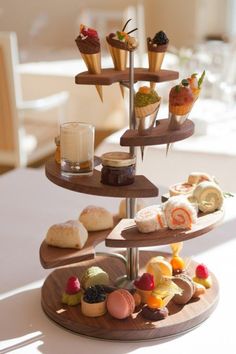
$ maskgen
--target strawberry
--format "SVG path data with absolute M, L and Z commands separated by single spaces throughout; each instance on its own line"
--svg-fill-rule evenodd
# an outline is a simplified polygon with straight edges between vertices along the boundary
M 205 267 L 207 266 L 203 264 L 199 264 L 196 268 L 195 273 L 197 277 L 203 279 L 207 279 L 209 275 L 209 272 L 207 267 Z
M 78 293 L 80 290 L 80 283 L 77 277 L 73 276 L 71 276 L 68 280 L 67 282 L 66 291 L 67 294 L 72 295 Z
M 143 290 L 153 290 L 154 288 L 154 278 L 152 274 L 148 273 L 144 273 L 141 277 L 134 282 L 134 284 L 138 289 Z

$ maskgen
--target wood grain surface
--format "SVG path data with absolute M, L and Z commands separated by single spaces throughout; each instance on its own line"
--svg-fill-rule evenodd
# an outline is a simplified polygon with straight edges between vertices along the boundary
M 75 78 L 75 84 L 92 85 L 98 85 L 96 84 L 105 85 L 110 85 L 114 83 L 123 81 L 128 82 L 129 80 L 129 68 L 123 71 L 119 71 L 114 69 L 109 68 L 107 69 L 102 69 L 101 74 L 91 74 L 87 71 L 77 74 Z M 158 72 L 149 72 L 149 68 L 134 68 L 134 82 L 141 81 L 164 82 L 178 79 L 179 75 L 178 71 L 166 70 L 161 70 Z
M 60 165 L 56 163 L 53 157 L 46 162 L 45 171 L 47 178 L 51 181 L 57 185 L 67 189 L 82 193 L 101 196 L 116 197 L 123 198 L 121 197 L 135 198 L 139 198 L 154 197 L 158 195 L 158 188 L 149 181 L 145 176 L 139 175 L 135 176 L 135 181 L 133 184 L 126 186 L 113 186 L 105 185 L 100 182 L 101 178 L 101 172 L 95 169 L 92 176 L 78 176 L 68 177 L 62 176 L 61 172 Z
M 106 238 L 105 243 L 107 247 L 145 247 L 163 245 L 178 242 L 184 241 L 200 236 L 209 232 L 215 227 L 223 220 L 224 214 L 224 210 L 220 210 L 213 213 L 207 214 L 199 213 L 199 215 L 197 223 L 193 225 L 191 230 L 176 230 L 166 229 L 153 232 L 149 233 L 141 233 L 139 232 L 133 219 L 122 219 L 119 223 Z
M 177 305 L 172 302 L 168 304 L 169 315 L 166 319 L 156 322 L 150 322 L 142 318 L 139 310 L 128 318 L 123 320 L 118 320 L 111 317 L 108 313 L 98 318 L 91 318 L 82 315 L 80 305 L 74 307 L 70 307 L 61 303 L 61 297 L 66 285 L 67 279 L 74 274 L 80 278 L 85 269 L 92 265 L 96 265 L 108 272 L 112 283 L 126 272 L 123 263 L 118 259 L 107 256 L 102 257 L 98 256 L 95 260 L 83 262 L 75 266 L 57 269 L 47 277 L 42 288 L 41 302 L 44 311 L 51 319 L 63 327 L 72 331 L 88 336 L 105 339 L 123 341 L 161 339 L 166 337 L 175 336 L 188 331 L 192 329 L 208 318 L 210 314 L 214 311 L 218 301 L 219 291 L 218 283 L 214 275 L 210 273 L 213 280 L 213 284 L 212 288 L 206 290 L 206 294 L 199 298 L 191 301 L 185 305 Z M 158 255 L 163 255 L 162 253 L 141 251 L 140 254 L 140 275 L 145 271 L 145 265 L 151 257 Z M 196 265 L 194 261 L 190 260 L 188 268 L 189 274 L 193 276 Z
M 193 135 L 194 131 L 194 124 L 191 120 L 187 119 L 183 124 L 180 130 L 169 130 L 168 127 L 169 123 L 169 119 L 160 119 L 157 126 L 153 128 L 149 134 L 144 136 L 139 135 L 138 130 L 133 130 L 129 129 L 121 136 L 120 141 L 120 146 L 140 146 L 157 145 L 171 143 L 185 139 Z
M 111 231 L 111 229 L 106 230 L 90 232 L 88 234 L 88 239 L 84 246 L 81 250 L 77 249 L 67 248 L 61 248 L 48 245 L 44 240 L 41 245 L 39 253 L 40 257 L 40 261 L 43 268 L 47 269 L 59 267 L 83 261 L 93 259 L 96 254 L 95 250 L 95 246 L 104 241 L 107 236 Z M 113 216 L 114 224 L 116 226 L 120 220 L 118 215 Z

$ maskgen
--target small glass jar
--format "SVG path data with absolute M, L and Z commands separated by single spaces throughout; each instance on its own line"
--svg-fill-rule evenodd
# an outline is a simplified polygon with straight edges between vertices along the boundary
M 58 137 L 55 137 L 55 141 L 56 149 L 54 157 L 55 157 L 55 161 L 59 164 L 61 163 L 60 159 L 61 161 L 60 145 L 60 136 L 56 136 Z
M 108 185 L 117 186 L 123 186 L 128 185 L 134 183 L 135 177 L 135 166 L 136 158 L 130 154 L 125 152 L 110 152 L 102 155 L 101 159 L 103 166 L 101 172 L 101 183 Z

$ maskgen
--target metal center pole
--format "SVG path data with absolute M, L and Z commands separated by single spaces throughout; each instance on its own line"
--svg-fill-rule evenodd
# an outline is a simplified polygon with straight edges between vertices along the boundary
M 129 55 L 129 129 L 135 129 L 136 121 L 135 123 L 134 106 L 134 52 L 130 50 Z M 132 280 L 136 279 L 138 275 L 139 265 L 139 252 L 138 248 L 127 248 L 126 256 L 127 260 L 127 267 L 126 271 L 128 280 Z M 126 218 L 134 218 L 135 212 L 136 198 L 126 198 Z M 128 148 L 131 155 L 136 155 L 136 148 L 132 146 Z

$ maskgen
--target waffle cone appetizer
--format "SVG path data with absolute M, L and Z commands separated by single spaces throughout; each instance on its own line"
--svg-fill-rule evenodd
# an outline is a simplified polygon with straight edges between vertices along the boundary
M 108 43 L 108 48 L 112 58 L 113 63 L 115 70 L 123 71 L 126 70 L 127 66 L 127 55 L 129 51 L 131 51 L 135 50 L 137 46 L 137 42 L 135 38 L 130 36 L 129 34 L 137 30 L 137 28 L 129 32 L 125 32 L 125 29 L 127 25 L 131 20 L 132 19 L 129 19 L 124 26 L 122 30 L 123 31 L 118 31 L 115 33 L 111 33 L 106 37 L 107 45 Z M 124 87 L 121 83 L 120 87 L 123 98 L 124 96 Z
M 156 92 L 148 87 L 144 86 L 139 88 L 139 91 L 136 93 L 134 101 L 134 108 L 136 121 L 136 125 L 138 130 L 139 135 L 143 135 L 142 136 L 150 134 L 152 129 L 155 124 L 161 101 L 161 99 Z M 141 155 L 143 160 L 144 152 L 144 148 L 145 147 L 141 146 Z
M 169 40 L 166 35 L 163 31 L 159 31 L 154 37 L 152 40 L 149 36 L 147 39 L 148 57 L 149 67 L 149 71 L 152 72 L 158 72 L 161 68 L 164 57 L 168 46 Z M 153 89 L 155 89 L 156 83 L 151 81 L 150 86 Z
M 98 35 L 96 31 L 96 30 L 89 28 L 81 24 L 80 28 L 80 32 L 79 36 L 75 40 L 82 57 L 85 63 L 90 74 L 100 74 L 101 72 L 101 62 L 100 41 Z M 103 102 L 103 97 L 102 86 L 100 85 L 96 85 L 96 88 L 100 98 Z
M 194 96 L 187 80 L 182 80 L 181 85 L 177 85 L 172 88 L 169 95 L 169 121 L 170 119 L 169 128 L 171 130 L 176 130 L 181 129 L 182 124 L 184 123 L 188 116 L 192 108 L 195 101 Z
M 187 78 L 188 81 L 194 97 L 194 103 L 197 100 L 200 94 L 202 88 L 202 84 L 205 76 L 205 69 L 198 80 L 197 75 L 196 73 L 192 74 L 190 78 Z

